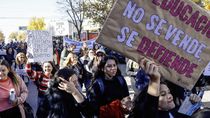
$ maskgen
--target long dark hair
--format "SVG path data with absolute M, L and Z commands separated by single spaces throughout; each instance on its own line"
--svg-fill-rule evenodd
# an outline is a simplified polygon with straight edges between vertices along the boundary
M 142 89 L 143 90 L 138 93 L 138 97 L 137 95 L 135 99 L 136 102 L 143 101 L 144 101 L 145 97 L 146 96 L 147 96 L 148 85 L 147 85 Z M 165 80 L 161 78 L 160 83 L 161 86 L 162 84 L 168 86 L 166 81 Z
M 137 96 L 134 98 L 134 107 L 131 113 L 130 112 L 130 117 L 139 117 L 145 114 L 142 113 L 144 113 L 144 109 L 143 109 L 145 106 L 145 102 L 147 98 L 148 100 L 147 96 L 148 98 L 147 92 L 148 88 L 148 84 L 143 90 L 139 92 Z M 161 78 L 160 85 L 163 84 L 167 86 L 167 84 L 164 79 Z
M 58 86 L 60 82 L 59 76 L 60 77 L 61 77 L 68 81 L 71 76 L 76 73 L 71 69 L 67 68 L 62 68 L 64 69 L 61 69 L 56 72 L 52 81 L 50 81 L 50 87 L 48 88 L 47 97 L 49 101 L 50 106 L 50 110 L 48 116 L 48 117 L 53 118 L 57 118 L 68 117 L 68 107 L 72 105 L 72 101 L 71 100 L 73 96 L 70 94 L 66 92 L 59 89 L 58 90 Z
M 0 65 L 2 65 L 6 66 L 9 71 L 8 75 L 7 75 L 12 81 L 15 85 L 16 85 L 20 84 L 18 82 L 18 78 L 17 74 L 13 71 L 10 65 L 6 60 L 2 59 L 0 59 Z
M 8 55 L 14 55 L 14 53 L 15 53 L 13 48 L 11 47 L 8 47 L 6 50 L 6 54 Z M 11 54 L 9 54 L 9 49 L 11 48 L 12 50 Z
M 54 75 L 58 69 L 56 68 L 55 64 L 51 61 L 46 61 L 42 64 L 44 65 L 44 63 L 50 63 L 52 67 L 52 71 L 51 74 Z
M 108 60 L 113 60 L 117 63 L 115 64 L 118 65 L 118 61 L 116 57 L 112 56 L 105 56 L 101 61 L 98 66 L 98 70 L 97 70 L 95 75 L 95 79 L 99 77 L 105 77 L 105 74 L 103 70 L 105 65 L 106 64 Z M 115 76 L 121 76 L 121 72 L 118 66 L 117 67 L 117 72 Z

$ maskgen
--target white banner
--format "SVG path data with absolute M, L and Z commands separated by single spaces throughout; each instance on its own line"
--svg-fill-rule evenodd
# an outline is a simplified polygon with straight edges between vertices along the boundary
M 31 62 L 38 62 L 53 61 L 53 47 L 52 38 L 51 34 L 47 31 L 33 30 L 35 31 L 27 31 L 27 51 L 28 61 Z
M 69 45 L 75 45 L 76 47 L 75 52 L 78 53 L 80 49 L 83 45 L 83 42 L 86 42 L 89 49 L 92 49 L 93 47 L 94 42 L 95 44 L 95 40 L 79 41 L 78 41 L 71 39 L 67 37 L 64 37 L 63 40 L 63 42 L 68 44 Z

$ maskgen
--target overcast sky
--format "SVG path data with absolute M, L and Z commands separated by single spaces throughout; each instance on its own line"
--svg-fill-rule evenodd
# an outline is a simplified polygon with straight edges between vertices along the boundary
M 10 32 L 17 31 L 19 26 L 26 26 L 28 23 L 31 17 L 44 17 L 49 20 L 50 19 L 56 19 L 60 17 L 61 16 L 59 16 L 61 12 L 58 11 L 59 7 L 56 3 L 57 0 L 0 0 L 0 23 L 0 29 L 5 35 L 5 36 L 9 34 Z

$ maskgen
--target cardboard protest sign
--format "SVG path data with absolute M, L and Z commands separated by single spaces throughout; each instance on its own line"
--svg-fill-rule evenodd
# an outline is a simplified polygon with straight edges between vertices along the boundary
M 32 31 L 27 31 L 27 47 L 28 45 L 27 49 L 28 61 L 31 62 L 40 62 L 49 61 L 53 61 L 53 48 L 52 37 L 50 33 L 47 31 L 36 30 Z
M 182 104 L 179 109 L 178 112 L 186 115 L 190 116 L 203 105 L 201 104 L 203 103 L 199 102 L 194 104 L 190 101 L 190 97 L 188 96 L 186 97 L 185 98 L 185 99 L 182 103 Z
M 160 65 L 160 71 L 163 77 L 168 80 L 178 85 L 188 89 L 192 89 L 192 88 L 197 81 L 204 68 L 210 60 L 210 15 L 205 11 L 201 8 L 189 0 L 117 0 L 97 40 L 97 42 L 107 47 L 119 52 L 128 57 L 138 62 L 140 58 L 145 57 L 155 61 Z

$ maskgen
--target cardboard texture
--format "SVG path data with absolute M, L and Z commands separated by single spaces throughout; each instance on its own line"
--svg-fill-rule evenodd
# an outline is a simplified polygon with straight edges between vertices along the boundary
M 160 71 L 163 77 L 168 80 L 178 85 L 187 89 L 192 89 L 195 84 L 199 78 L 203 70 L 209 61 L 210 59 L 210 46 L 209 48 L 210 40 L 210 15 L 205 11 L 191 1 L 187 0 L 182 0 L 178 1 L 174 0 L 117 0 L 105 23 L 99 36 L 97 42 L 124 55 L 125 56 L 134 60 L 137 62 L 143 57 L 145 57 L 156 62 L 160 65 Z

